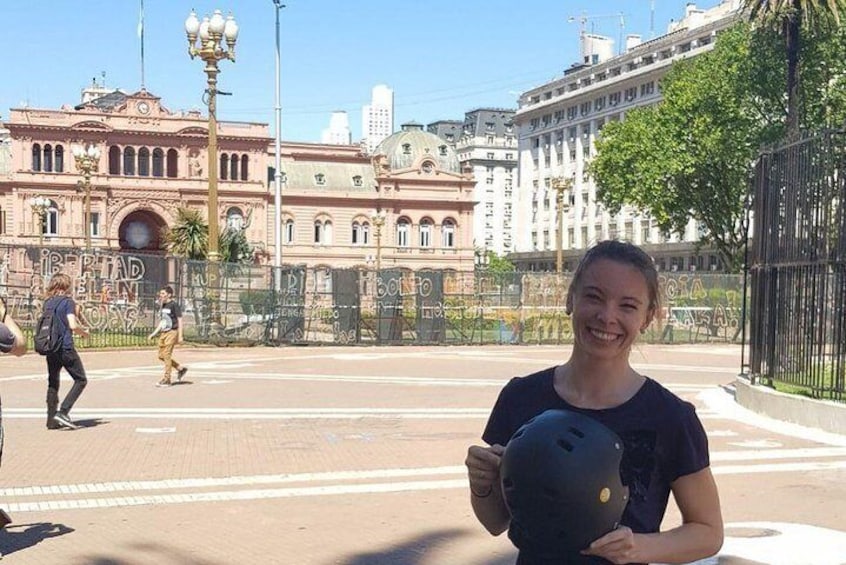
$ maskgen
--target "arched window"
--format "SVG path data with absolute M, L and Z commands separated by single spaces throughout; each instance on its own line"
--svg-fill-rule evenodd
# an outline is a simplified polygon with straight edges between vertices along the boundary
M 248 164 L 249 160 L 247 155 L 245 153 L 241 158 L 241 177 L 240 177 L 242 181 L 248 181 Z
M 55 159 L 54 164 L 54 168 L 55 172 L 64 172 L 64 150 L 62 145 L 56 145 L 54 151 Z
M 146 177 L 150 175 L 150 153 L 148 148 L 142 147 L 138 152 L 138 175 Z
M 410 224 L 409 220 L 405 218 L 401 218 L 397 223 L 396 230 L 396 243 L 397 247 L 409 247 Z
M 289 219 L 284 222 L 283 239 L 284 244 L 290 245 L 294 243 L 295 239 L 295 225 L 293 219 Z
M 234 181 L 238 180 L 239 177 L 238 172 L 239 159 L 237 155 L 232 154 L 230 160 L 230 179 Z
M 314 221 L 314 244 L 319 245 L 332 245 L 332 222 L 329 220 L 323 220 L 319 219 Z
M 41 146 L 38 144 L 34 144 L 32 147 L 32 170 L 36 172 L 40 172 L 42 167 L 41 160 Z
M 421 220 L 419 227 L 420 228 L 419 237 L 419 246 L 422 248 L 428 248 L 432 246 L 432 235 L 433 223 L 429 218 L 425 218 Z
M 50 203 L 43 218 L 42 233 L 47 236 L 57 236 L 59 232 L 59 212 L 55 201 L 50 200 Z
M 229 166 L 229 158 L 228 154 L 224 153 L 220 155 L 219 172 L 219 178 L 222 180 L 228 180 Z
M 450 219 L 445 219 L 442 224 L 441 233 L 442 231 L 442 246 L 446 248 L 451 248 L 455 247 L 455 223 Z
M 136 153 L 134 147 L 125 147 L 123 155 L 123 176 L 135 176 L 135 165 Z
M 111 146 L 109 149 L 109 175 L 120 175 L 120 148 L 117 146 Z
M 166 173 L 168 178 L 176 178 L 178 175 L 178 151 L 175 149 L 169 149 L 167 153 L 167 169 Z
M 365 221 L 360 222 L 354 221 L 352 225 L 352 245 L 364 246 L 369 244 L 370 224 Z
M 155 148 L 152 153 L 152 177 L 164 177 L 164 153 L 161 148 Z
M 226 213 L 226 224 L 228 229 L 240 231 L 245 228 L 246 224 L 243 212 L 239 207 L 230 207 Z
M 53 172 L 53 151 L 51 145 L 48 144 L 44 146 L 43 153 L 43 172 Z

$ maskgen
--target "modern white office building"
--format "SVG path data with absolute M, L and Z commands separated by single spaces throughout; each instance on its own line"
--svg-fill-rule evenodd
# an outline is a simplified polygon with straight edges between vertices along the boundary
M 564 197 L 562 250 L 580 250 L 604 239 L 622 239 L 645 245 L 675 243 L 687 249 L 699 236 L 696 223 L 692 220 L 684 233 L 664 238 L 649 216 L 627 207 L 613 216 L 596 201 L 596 185 L 586 172 L 586 165 L 595 153 L 595 142 L 605 123 L 624 119 L 628 110 L 661 101 L 659 81 L 676 61 L 712 50 L 717 33 L 731 25 L 738 16 L 740 0 L 727 0 L 708 10 L 697 9 L 693 3 L 688 4 L 683 18 L 671 23 L 666 34 L 642 43 L 638 36 L 627 36 L 625 50 L 613 57 L 613 40 L 593 35 L 581 38 L 581 59 L 559 78 L 523 93 L 514 120 L 518 135 L 519 178 L 516 204 L 519 220 L 512 223 L 518 267 L 526 268 L 548 267 L 557 249 L 558 222 L 554 179 L 569 179 L 573 182 Z M 669 259 L 658 266 L 669 270 L 691 267 L 689 260 Z M 703 269 L 710 265 L 692 265 Z
M 474 245 L 478 253 L 485 257 L 489 250 L 499 255 L 506 255 L 514 250 L 513 232 L 516 202 L 517 164 L 517 134 L 513 123 L 514 109 L 480 108 L 465 113 L 464 121 L 442 121 L 429 124 L 427 129 L 453 145 L 464 170 L 471 172 L 476 181 L 473 198 L 476 203 L 473 230 Z
M 321 139 L 321 143 L 333 145 L 347 145 L 351 144 L 351 133 L 348 116 L 345 111 L 334 111 L 331 116 L 329 127 L 322 131 Z
M 385 85 L 377 85 L 372 90 L 370 104 L 364 106 L 362 110 L 362 138 L 368 152 L 371 153 L 379 143 L 394 132 L 394 94 L 392 89 Z

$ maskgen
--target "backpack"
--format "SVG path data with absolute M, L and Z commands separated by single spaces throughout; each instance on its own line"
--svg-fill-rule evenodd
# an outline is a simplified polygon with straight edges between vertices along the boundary
M 51 308 L 45 308 L 37 320 L 34 338 L 34 347 L 36 352 L 42 355 L 47 355 L 60 351 L 63 345 L 64 329 L 64 325 L 56 314 L 57 309 L 66 299 L 57 301 Z

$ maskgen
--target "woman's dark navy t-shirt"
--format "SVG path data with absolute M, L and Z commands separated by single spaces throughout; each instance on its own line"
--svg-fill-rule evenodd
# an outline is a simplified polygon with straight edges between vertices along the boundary
M 707 437 L 692 404 L 682 400 L 657 382 L 648 378 L 635 395 L 622 405 L 613 408 L 597 410 L 579 408 L 571 405 L 561 398 L 554 389 L 554 366 L 531 375 L 512 379 L 502 390 L 492 412 L 482 437 L 489 445 L 498 444 L 505 446 L 516 430 L 533 417 L 549 409 L 564 409 L 588 415 L 614 431 L 624 442 L 624 451 L 620 469 L 622 482 L 629 487 L 629 501 L 620 522 L 637 533 L 658 532 L 668 503 L 671 483 L 678 478 L 701 470 L 709 466 L 709 457 Z M 569 563 L 606 563 L 606 560 L 588 560 L 575 556 Z M 517 564 L 537 563 L 522 552 Z

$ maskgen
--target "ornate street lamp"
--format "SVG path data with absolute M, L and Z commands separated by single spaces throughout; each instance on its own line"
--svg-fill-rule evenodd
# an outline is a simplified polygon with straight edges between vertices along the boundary
M 557 191 L 556 198 L 558 222 L 558 227 L 556 235 L 557 256 L 556 265 L 556 269 L 559 276 L 563 271 L 563 222 L 566 199 L 566 206 L 569 210 L 570 200 L 569 192 L 573 185 L 573 179 L 560 177 L 552 178 L 551 185 Z
M 220 258 L 219 245 L 218 204 L 218 174 L 216 106 L 218 62 L 225 59 L 235 62 L 235 46 L 238 34 L 238 26 L 231 14 L 225 20 L 220 10 L 215 10 L 211 17 L 206 16 L 201 23 L 195 12 L 191 12 L 185 22 L 185 29 L 189 45 L 188 51 L 191 58 L 199 57 L 205 64 L 204 72 L 207 76 L 207 86 L 205 100 L 208 106 L 208 222 L 209 226 L 208 237 L 209 244 L 208 255 L 209 266 L 208 279 L 209 298 L 211 303 L 210 320 L 213 325 L 219 325 L 219 311 L 217 302 L 219 283 L 219 264 Z
M 80 146 L 82 145 L 75 145 L 71 148 L 77 169 L 82 173 L 84 179 L 80 185 L 85 194 L 85 239 L 86 251 L 91 249 L 91 184 L 91 176 L 93 172 L 97 172 L 99 168 L 100 151 L 99 147 L 92 145 Z
M 376 272 L 379 273 L 381 269 L 381 230 L 385 223 L 386 216 L 385 213 L 380 210 L 374 210 L 371 215 L 371 220 L 374 226 L 374 233 L 376 245 Z
M 33 212 L 33 214 L 37 216 L 39 221 L 39 246 L 43 246 L 44 225 L 47 212 L 51 205 L 51 201 L 47 198 L 39 195 L 29 199 L 28 203 Z
M 204 71 L 207 75 L 206 102 L 208 106 L 209 131 L 208 136 L 208 174 L 209 180 L 208 201 L 209 247 L 208 257 L 211 262 L 219 261 L 218 237 L 219 233 L 217 205 L 218 200 L 217 189 L 218 176 L 216 103 L 217 89 L 218 61 L 226 59 L 235 62 L 235 46 L 238 33 L 238 27 L 232 15 L 224 19 L 220 10 L 215 10 L 211 17 L 205 16 L 201 24 L 193 10 L 184 23 L 189 45 L 188 51 L 191 58 L 199 57 L 206 65 Z

